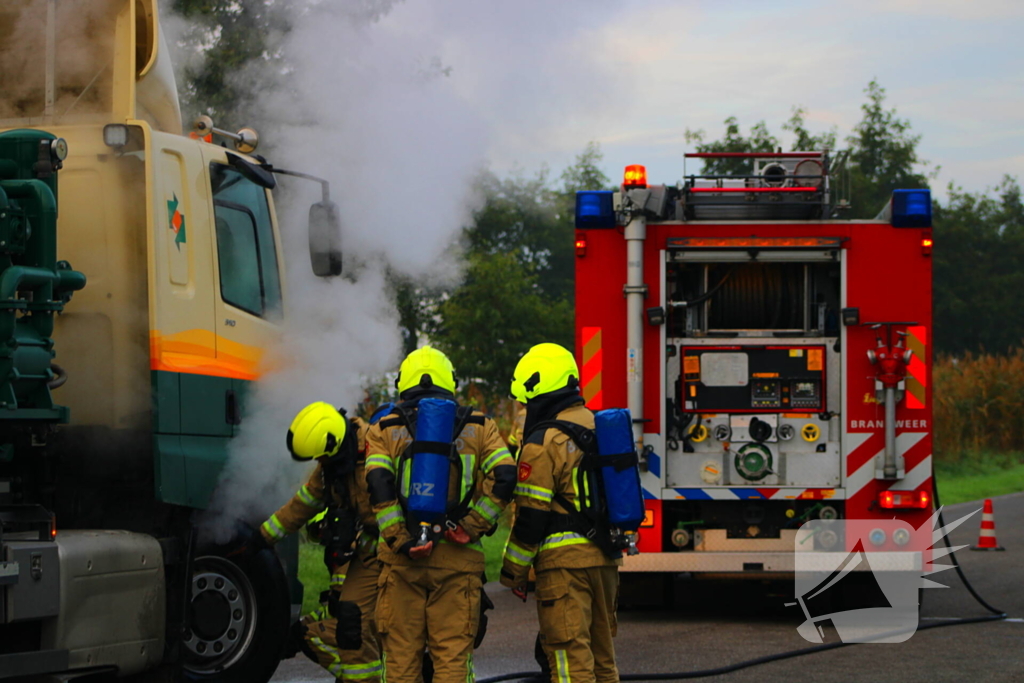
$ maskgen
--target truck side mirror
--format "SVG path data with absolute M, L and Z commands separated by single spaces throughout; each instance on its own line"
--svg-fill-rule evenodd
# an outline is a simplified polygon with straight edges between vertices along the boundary
M 338 206 L 334 202 L 328 201 L 322 201 L 312 205 L 309 214 L 309 244 L 312 272 L 319 277 L 327 277 L 336 276 L 342 274 L 341 224 Z

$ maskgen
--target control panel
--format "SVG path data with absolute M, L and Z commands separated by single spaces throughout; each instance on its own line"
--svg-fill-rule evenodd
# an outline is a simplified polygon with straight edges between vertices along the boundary
M 826 348 L 822 345 L 782 345 L 760 346 L 745 345 L 741 346 L 685 346 L 681 348 L 683 376 L 680 384 L 680 403 L 687 412 L 743 413 L 756 412 L 799 412 L 816 413 L 825 411 L 825 368 Z

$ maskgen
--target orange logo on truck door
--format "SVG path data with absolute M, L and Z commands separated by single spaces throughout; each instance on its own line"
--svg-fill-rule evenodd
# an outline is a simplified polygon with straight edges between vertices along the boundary
M 180 252 L 180 245 L 186 242 L 186 231 L 185 218 L 179 209 L 179 202 L 176 194 L 172 194 L 173 199 L 167 201 L 169 224 L 170 229 L 175 233 L 175 245 Z

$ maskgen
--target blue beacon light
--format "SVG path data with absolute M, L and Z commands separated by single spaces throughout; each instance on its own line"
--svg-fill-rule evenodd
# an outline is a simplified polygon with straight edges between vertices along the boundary
M 891 223 L 893 227 L 902 228 L 924 228 L 931 227 L 932 221 L 932 206 L 930 190 L 926 189 L 904 190 L 897 189 L 893 191 L 891 211 Z
M 616 220 L 613 204 L 613 191 L 582 191 L 576 193 L 575 227 L 580 229 L 591 228 L 615 228 Z

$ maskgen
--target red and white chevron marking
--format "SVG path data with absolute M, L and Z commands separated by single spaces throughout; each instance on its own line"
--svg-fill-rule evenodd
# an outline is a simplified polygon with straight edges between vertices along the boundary
M 848 517 L 853 517 L 858 509 L 866 511 L 880 490 L 889 489 L 906 491 L 918 489 L 930 480 L 932 462 L 930 432 L 904 432 L 896 436 L 896 452 L 904 458 L 905 477 L 892 482 L 875 479 L 876 460 L 884 454 L 884 435 L 881 431 L 848 433 L 844 487 L 846 492 Z

